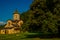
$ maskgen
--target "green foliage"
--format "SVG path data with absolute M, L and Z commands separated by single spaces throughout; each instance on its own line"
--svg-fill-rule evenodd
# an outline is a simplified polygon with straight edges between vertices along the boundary
M 5 25 L 0 25 L 0 29 L 3 29 Z
M 23 26 L 22 26 L 24 30 L 26 30 L 30 32 L 37 32 L 50 33 L 58 33 L 59 32 L 58 29 L 59 31 L 58 27 L 60 27 L 60 22 L 59 24 L 60 20 L 60 1 L 58 0 L 34 0 L 30 7 L 30 8 L 31 9 L 26 12 L 22 14 L 22 19 L 23 17 L 24 22 Z

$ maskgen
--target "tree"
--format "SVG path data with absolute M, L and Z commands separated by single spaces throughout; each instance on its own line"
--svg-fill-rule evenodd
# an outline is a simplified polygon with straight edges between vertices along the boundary
M 59 4 L 60 6 L 60 1 L 58 0 L 48 0 L 50 1 L 46 0 L 34 0 L 30 7 L 30 10 L 29 10 L 25 13 L 22 14 L 22 17 L 24 21 L 25 22 L 23 26 L 24 26 L 25 30 L 27 28 L 29 32 L 37 32 L 50 33 L 48 32 L 53 33 L 58 33 L 58 27 L 59 25 L 60 27 L 60 25 L 57 24 L 60 24 L 57 22 L 60 22 L 59 19 L 60 21 L 60 13 L 59 15 L 60 11 L 60 7 Z M 57 5 L 59 6 L 56 6 Z

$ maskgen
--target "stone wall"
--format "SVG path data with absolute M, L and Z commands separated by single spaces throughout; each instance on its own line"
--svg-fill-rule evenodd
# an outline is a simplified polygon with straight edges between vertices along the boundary
M 10 29 L 6 29 L 0 30 L 0 34 L 9 34 L 20 33 L 20 30 L 14 30 L 14 28 Z
M 0 32 L 1 34 L 5 34 L 5 30 L 3 28 Z

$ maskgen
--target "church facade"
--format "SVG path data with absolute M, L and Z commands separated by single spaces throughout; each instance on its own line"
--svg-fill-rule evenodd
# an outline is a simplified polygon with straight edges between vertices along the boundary
M 23 23 L 24 22 L 20 19 L 20 15 L 17 10 L 16 10 L 13 15 L 13 20 L 8 20 L 7 23 L 4 28 L 0 30 L 0 34 L 9 34 L 20 33 L 21 26 Z

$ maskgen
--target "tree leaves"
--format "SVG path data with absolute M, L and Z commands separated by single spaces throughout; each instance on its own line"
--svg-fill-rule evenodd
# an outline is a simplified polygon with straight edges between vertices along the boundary
M 60 5 L 58 1 L 60 0 L 51 0 L 53 1 L 49 0 L 34 0 L 30 7 L 30 8 L 31 9 L 26 12 L 22 14 L 22 17 L 24 21 L 25 22 L 23 26 L 25 26 L 23 27 L 29 29 L 26 31 L 33 32 L 39 32 L 48 33 L 49 32 L 54 33 L 58 33 L 58 29 L 59 31 L 58 26 L 59 23 L 58 22 L 60 19 L 60 6 L 58 5 Z M 56 6 L 57 5 L 59 6 Z

